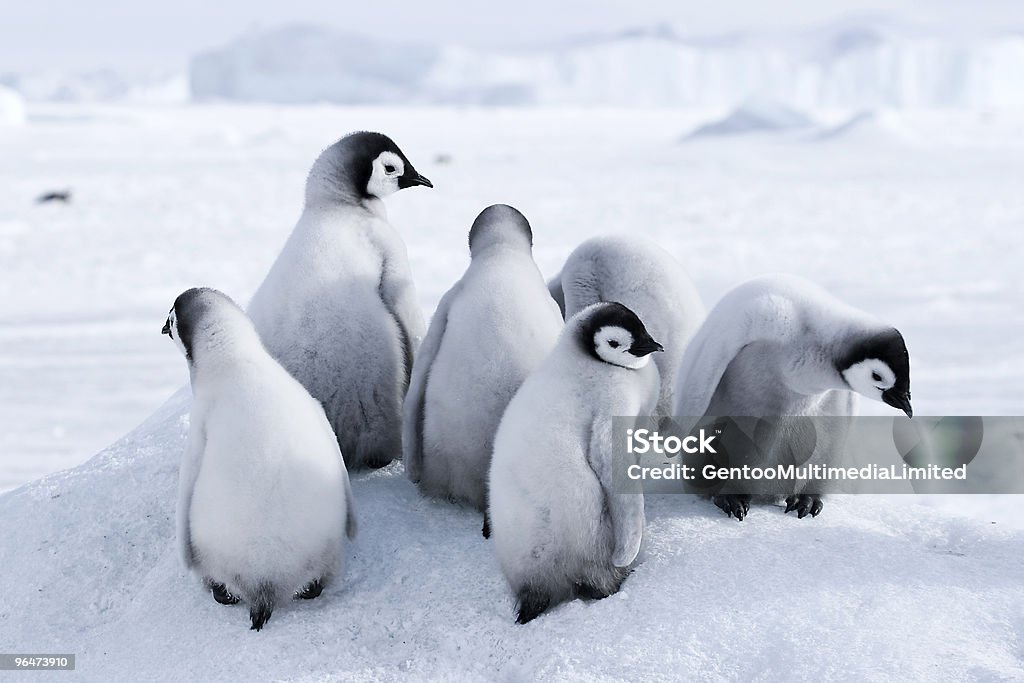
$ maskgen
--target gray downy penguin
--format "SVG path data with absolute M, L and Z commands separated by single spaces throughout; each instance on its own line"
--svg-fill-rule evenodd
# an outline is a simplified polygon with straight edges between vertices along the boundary
M 529 222 L 518 210 L 506 205 L 493 205 L 480 212 L 469 232 L 470 264 L 464 275 L 441 299 L 415 361 L 405 408 L 403 447 L 406 473 L 426 495 L 458 499 L 485 513 L 487 505 L 487 481 L 495 432 L 507 405 L 528 374 L 550 353 L 564 324 L 532 256 L 533 234 Z M 485 517 L 484 536 L 490 535 Z
M 349 467 L 382 467 L 401 455 L 401 406 L 409 381 L 413 359 L 425 327 L 414 289 L 405 244 L 387 219 L 383 198 L 401 189 L 416 186 L 432 187 L 388 137 L 378 133 L 352 133 L 326 149 L 317 159 L 308 175 L 303 214 L 247 309 L 267 348 L 323 405 Z
M 659 418 L 670 417 L 674 399 L 675 378 L 686 344 L 702 322 L 705 310 L 698 292 L 681 264 L 659 245 L 645 238 L 633 236 L 603 236 L 589 239 L 581 244 L 570 254 L 559 275 L 549 282 L 549 291 L 568 319 L 591 304 L 601 301 L 617 301 L 634 311 L 647 326 L 651 334 L 663 344 L 666 352 L 653 357 L 661 377 L 661 392 L 655 414 Z
M 659 377 L 649 355 L 662 349 L 635 314 L 619 302 L 593 304 L 569 320 L 553 351 L 522 385 L 507 408 L 497 432 L 490 475 L 489 506 L 493 538 L 500 566 L 517 600 L 517 622 L 526 623 L 560 602 L 576 597 L 600 598 L 616 593 L 640 550 L 645 523 L 643 493 L 620 493 L 613 485 L 612 417 L 649 414 L 658 400 Z
M 857 394 L 885 403 L 912 416 L 909 354 L 900 331 L 840 301 L 815 284 L 799 277 L 778 275 L 758 278 L 729 291 L 712 310 L 682 357 L 676 382 L 675 417 L 691 421 L 705 416 L 765 418 L 857 415 Z M 767 432 L 759 440 L 756 466 L 779 464 L 780 456 L 799 446 L 800 431 L 784 431 L 802 424 L 798 420 L 778 421 L 778 429 Z M 842 451 L 849 427 L 849 420 L 822 421 L 827 431 L 816 430 L 813 452 L 816 462 L 827 464 Z M 793 491 L 788 494 L 786 512 L 796 511 L 800 518 L 817 516 L 823 508 L 822 495 Z M 749 512 L 750 494 L 715 495 L 714 502 L 729 515 L 741 521 Z M 680 426 L 681 431 L 688 431 L 690 425 Z

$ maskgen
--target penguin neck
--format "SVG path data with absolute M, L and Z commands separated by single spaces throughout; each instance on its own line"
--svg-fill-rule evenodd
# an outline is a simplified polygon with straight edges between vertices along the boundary
M 471 259 L 474 261 L 480 261 L 509 256 L 509 255 L 530 258 L 532 261 L 532 247 L 524 241 L 520 242 L 512 241 L 493 241 L 471 246 Z
M 358 190 L 351 183 L 347 175 L 323 170 L 315 165 L 308 176 L 305 192 L 305 205 L 304 212 L 317 211 L 329 212 L 340 210 L 344 208 L 361 209 L 375 216 L 386 219 L 386 210 L 381 199 Z
M 342 250 L 349 248 L 354 234 L 374 232 L 380 224 L 388 221 L 383 201 L 373 198 L 356 204 L 335 202 L 307 204 L 294 231 L 289 238 L 287 247 L 291 253 L 290 258 L 313 263 L 329 270 L 337 269 L 336 255 Z
M 792 394 L 803 397 L 811 397 L 836 388 L 843 388 L 828 360 L 831 356 L 827 349 L 813 348 L 785 349 L 784 354 L 783 366 L 779 375 L 781 381 Z
M 307 198 L 300 223 L 312 226 L 320 226 L 334 221 L 323 221 L 324 217 L 334 219 L 340 216 L 350 216 L 356 219 L 361 218 L 372 218 L 387 221 L 387 213 L 385 203 L 378 197 L 367 197 L 354 201 L 341 201 L 321 196 L 313 199 Z
M 730 363 L 723 378 L 727 385 L 733 385 L 742 393 L 747 393 L 750 387 L 762 387 L 762 401 L 770 405 L 767 415 L 781 407 L 803 404 L 824 392 L 838 387 L 831 369 L 825 362 L 827 355 L 824 350 L 813 347 L 803 347 L 795 348 L 787 344 L 771 341 L 761 341 L 746 345 Z
M 222 374 L 243 367 L 249 367 L 263 357 L 269 357 L 258 336 L 255 329 L 228 329 L 224 326 L 211 326 L 202 331 L 201 339 L 194 342 L 190 351 L 190 368 L 193 374 L 197 372 Z

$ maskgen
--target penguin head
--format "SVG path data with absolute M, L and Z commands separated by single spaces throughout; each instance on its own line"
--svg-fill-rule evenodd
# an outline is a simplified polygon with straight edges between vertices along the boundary
M 859 339 L 836 365 L 846 385 L 854 391 L 869 398 L 880 401 L 905 412 L 910 418 L 913 414 L 911 402 L 909 354 L 902 336 L 897 329 L 890 329 Z
M 433 188 L 430 180 L 418 173 L 406 156 L 388 136 L 373 132 L 356 132 L 346 136 L 324 151 L 313 165 L 307 181 L 307 199 L 327 197 L 343 201 L 359 201 L 372 198 L 381 199 L 401 189 L 419 185 Z
M 647 365 L 651 353 L 664 350 L 662 346 L 651 337 L 643 323 L 632 310 L 617 302 L 602 302 L 589 307 L 577 314 L 584 320 L 578 329 L 579 341 L 587 353 L 599 361 L 630 369 L 640 369 Z
M 485 208 L 476 218 L 470 230 L 468 239 L 471 255 L 476 255 L 494 244 L 522 245 L 528 251 L 532 250 L 533 236 L 531 227 L 525 216 L 515 208 L 504 204 L 497 204 Z
M 251 328 L 251 324 L 245 314 L 228 296 L 217 290 L 210 288 L 192 288 L 179 295 L 170 310 L 161 332 L 169 336 L 190 363 L 194 362 L 197 349 L 212 347 L 224 339 L 226 326 L 245 321 L 245 327 Z

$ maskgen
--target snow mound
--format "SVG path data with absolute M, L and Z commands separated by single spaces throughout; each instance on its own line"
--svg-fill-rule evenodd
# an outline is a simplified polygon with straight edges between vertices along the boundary
M 263 632 L 250 632 L 246 607 L 218 605 L 180 565 L 172 542 L 176 476 L 187 429 L 188 392 L 183 390 L 138 429 L 79 468 L 49 476 L 0 497 L 0 595 L 0 652 L 75 652 L 79 674 L 90 680 L 366 680 L 397 677 L 470 680 L 715 679 L 791 680 L 844 678 L 953 679 L 1020 679 L 1024 674 L 1019 648 L 1024 622 L 1024 533 L 951 517 L 921 507 L 864 497 L 832 498 L 818 519 L 797 520 L 773 506 L 757 507 L 742 524 L 726 518 L 706 500 L 666 495 L 648 498 L 648 535 L 640 563 L 619 594 L 601 601 L 567 603 L 525 626 L 513 624 L 513 602 L 488 542 L 481 538 L 479 515 L 457 506 L 420 497 L 397 464 L 352 478 L 360 526 L 343 579 L 317 599 L 279 606 Z
M 811 142 L 829 142 L 836 141 L 853 142 L 867 144 L 892 144 L 906 141 L 898 130 L 898 124 L 894 122 L 887 115 L 872 111 L 861 111 L 835 126 L 820 130 L 810 137 Z
M 723 118 L 701 125 L 683 139 L 688 140 L 712 137 L 730 136 L 754 133 L 779 133 L 812 128 L 816 123 L 806 115 L 781 103 L 766 101 L 750 101 L 729 112 Z
M 13 126 L 25 124 L 26 119 L 26 110 L 24 101 L 18 93 L 6 87 L 0 85 L 0 126 Z

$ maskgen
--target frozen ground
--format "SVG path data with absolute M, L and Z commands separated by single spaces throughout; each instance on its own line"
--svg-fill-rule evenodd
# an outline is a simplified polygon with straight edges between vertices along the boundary
M 912 505 L 892 505 L 864 496 L 832 499 L 816 520 L 797 520 L 772 507 L 758 508 L 740 525 L 706 502 L 681 496 L 649 497 L 647 541 L 640 563 L 619 594 L 600 602 L 569 602 L 524 627 L 513 624 L 513 604 L 489 543 L 479 536 L 479 515 L 446 503 L 423 499 L 396 466 L 352 480 L 361 525 L 343 581 L 315 600 L 280 606 L 262 633 L 249 631 L 247 609 L 217 605 L 181 567 L 173 543 L 173 508 L 178 456 L 184 445 L 186 396 L 180 395 L 131 436 L 74 471 L 60 473 L 0 497 L 0 595 L 0 651 L 74 652 L 83 680 L 454 680 L 482 681 L 575 680 L 1008 680 L 1024 678 L 1020 637 L 1024 626 L 1024 533 L 999 526 L 952 518 Z
M 632 231 L 655 237 L 686 264 L 708 304 L 739 281 L 770 270 L 800 273 L 901 327 L 911 349 L 917 414 L 1021 414 L 1024 409 L 1020 261 L 1024 242 L 1024 126 L 1018 112 L 883 112 L 842 133 L 853 112 L 812 112 L 834 135 L 766 132 L 677 142 L 694 128 L 727 112 L 532 110 L 33 106 L 26 126 L 0 129 L 0 437 L 0 491 L 81 462 L 137 424 L 188 379 L 183 360 L 158 330 L 175 295 L 190 285 L 213 285 L 246 302 L 299 214 L 305 170 L 319 149 L 352 128 L 389 132 L 438 189 L 401 192 L 388 203 L 392 219 L 406 238 L 423 307 L 427 313 L 467 263 L 466 230 L 481 207 L 499 201 L 519 206 L 534 224 L 537 261 L 551 275 L 576 243 L 597 232 Z M 173 667 L 178 679 L 241 676 L 322 678 L 345 671 L 366 679 L 402 670 L 422 676 L 446 674 L 633 678 L 645 674 L 777 679 L 844 675 L 1022 677 L 1023 535 L 1008 528 L 1017 500 L 934 501 L 941 511 L 864 498 L 837 500 L 814 522 L 798 522 L 768 508 L 737 526 L 696 500 L 652 499 L 649 549 L 624 594 L 601 603 L 574 603 L 521 630 L 511 626 L 511 602 L 473 514 L 420 498 L 395 470 L 358 477 L 354 485 L 363 523 L 344 582 L 315 603 L 285 607 L 259 636 L 247 632 L 243 610 L 217 606 L 184 575 L 171 550 L 173 486 L 184 426 L 173 403 L 149 424 L 84 466 L 0 496 L 0 650 L 76 651 L 80 669 L 109 680 Z M 34 205 L 38 193 L 67 187 L 75 193 L 71 205 Z M 956 519 L 954 505 L 980 519 Z

